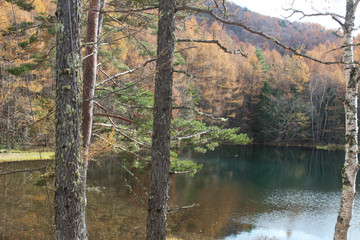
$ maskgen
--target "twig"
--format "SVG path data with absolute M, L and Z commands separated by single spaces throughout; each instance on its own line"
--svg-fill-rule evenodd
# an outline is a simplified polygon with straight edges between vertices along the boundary
M 129 188 L 130 191 L 141 204 L 142 206 L 146 208 L 147 207 L 144 202 L 145 201 L 142 201 L 140 197 L 134 192 L 132 188 L 128 183 L 127 179 L 125 178 L 124 177 L 125 182 L 125 186 Z
M 15 132 L 17 131 L 25 128 L 28 127 L 35 125 L 43 120 L 47 118 L 55 112 L 55 110 L 50 110 L 48 113 L 48 114 L 34 122 L 30 124 L 27 124 L 27 125 L 14 129 L 8 131 L 10 132 Z
M 111 10 L 101 11 L 101 13 L 110 13 L 114 12 L 121 13 L 126 13 L 137 12 L 141 12 L 145 11 L 154 10 L 158 8 L 158 6 L 153 6 L 151 7 L 139 9 L 134 9 L 118 10 Z
M 185 71 L 181 70 L 173 70 L 174 73 L 180 73 L 186 75 L 187 77 L 192 78 L 195 76 Z
M 135 174 L 130 171 L 123 163 L 121 163 L 121 167 L 129 173 L 136 181 L 142 189 L 144 192 L 147 198 L 149 198 L 149 195 L 146 188 L 145 187 L 141 182 L 135 175 Z
M 118 73 L 96 84 L 96 87 L 105 83 L 115 78 L 131 73 L 141 68 L 146 66 L 147 64 L 152 62 L 156 60 L 156 58 L 152 59 L 150 59 L 145 62 L 142 64 L 134 68 L 124 72 L 120 73 Z
M 193 173 L 197 173 L 197 170 L 190 170 L 192 171 L 188 170 L 190 171 L 184 171 L 180 172 L 174 171 L 170 171 L 170 174 L 186 174 Z
M 139 40 L 138 39 L 127 27 L 125 27 L 123 23 L 117 19 L 113 17 L 110 15 L 108 15 L 111 19 L 115 21 L 123 27 L 129 34 L 131 36 L 135 39 L 138 44 L 142 46 L 147 53 L 151 56 L 152 55 L 149 49 Z
M 174 106 L 173 109 L 186 109 L 191 110 L 198 114 L 199 115 L 205 116 L 217 121 L 221 121 L 225 122 L 229 120 L 227 118 L 219 117 L 215 117 L 208 113 L 205 113 L 201 111 L 197 108 L 196 107 L 180 106 Z
M 177 136 L 171 137 L 171 140 L 180 140 L 189 139 L 194 137 L 203 135 L 210 132 L 219 131 L 219 129 L 209 129 L 211 130 L 202 131 L 204 132 L 199 132 L 195 134 L 190 135 L 181 137 L 175 137 Z
M 218 45 L 218 47 L 224 51 L 224 52 L 232 54 L 239 54 L 246 58 L 247 58 L 247 54 L 244 54 L 240 49 L 235 51 L 232 51 L 228 49 L 224 46 L 217 40 L 211 40 L 193 39 L 184 39 L 180 38 L 176 40 L 178 41 L 176 42 L 188 42 L 205 43 L 214 44 Z
M 152 161 L 150 161 L 145 159 L 139 155 L 133 152 L 129 151 L 122 147 L 118 145 L 112 143 L 107 140 L 99 135 L 95 133 L 93 135 L 101 139 L 106 142 L 110 145 L 121 150 L 134 156 L 140 159 L 149 163 Z

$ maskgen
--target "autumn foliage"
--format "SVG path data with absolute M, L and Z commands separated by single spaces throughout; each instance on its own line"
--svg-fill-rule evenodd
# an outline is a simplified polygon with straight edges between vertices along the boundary
M 242 132 L 261 142 L 341 143 L 343 139 L 343 113 L 341 100 L 344 94 L 343 71 L 341 65 L 323 65 L 291 55 L 273 44 L 250 34 L 239 28 L 225 26 L 197 15 L 188 16 L 178 15 L 176 38 L 190 39 L 217 40 L 229 50 L 241 50 L 247 57 L 226 53 L 215 44 L 191 42 L 178 42 L 175 49 L 173 102 L 174 106 L 173 116 L 185 119 L 200 119 L 211 125 L 231 127 L 240 127 Z M 54 131 L 52 112 L 54 108 L 54 14 L 55 4 L 48 1 L 36 0 L 31 3 L 35 7 L 29 11 L 23 9 L 14 2 L 15 15 L 9 2 L 3 0 L 0 4 L 0 83 L 1 87 L 0 104 L 0 144 L 52 146 Z M 140 118 L 148 116 L 149 99 L 139 97 L 140 91 L 153 91 L 154 61 L 156 50 L 156 10 L 141 12 L 113 12 L 126 4 L 119 1 L 107 5 L 100 45 L 98 53 L 99 59 L 97 82 L 102 84 L 97 85 L 95 100 L 99 107 L 95 107 L 95 113 L 104 113 L 105 106 L 107 113 L 119 115 L 137 123 L 127 123 L 117 119 L 113 121 L 118 124 L 132 125 L 133 129 L 123 133 L 132 138 L 137 138 L 148 145 L 150 124 Z M 256 29 L 267 29 L 267 33 L 312 56 L 328 60 L 340 60 L 341 53 L 335 50 L 342 44 L 331 32 L 315 24 L 292 23 L 288 21 L 259 15 L 231 4 L 228 10 L 234 13 L 247 24 Z M 116 74 L 127 71 L 132 73 L 110 78 Z M 95 133 L 101 135 L 107 132 L 96 128 Z M 97 117 L 98 122 L 105 122 L 106 117 Z M 133 142 L 131 146 L 134 151 L 139 147 Z M 356 52 L 354 57 L 359 57 L 360 53 Z M 228 121 L 218 121 L 222 118 Z

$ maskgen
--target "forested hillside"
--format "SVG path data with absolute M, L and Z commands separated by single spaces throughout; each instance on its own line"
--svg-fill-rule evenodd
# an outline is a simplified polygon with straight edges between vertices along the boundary
M 287 45 L 306 50 L 312 49 L 321 43 L 323 44 L 327 42 L 334 42 L 338 40 L 338 37 L 332 31 L 328 31 L 319 24 L 309 23 L 292 22 L 285 19 L 281 19 L 273 17 L 264 16 L 241 7 L 234 4 L 228 4 L 229 12 L 234 13 L 234 15 L 248 26 L 263 32 L 280 40 Z M 265 49 L 271 49 L 275 48 L 283 54 L 284 50 L 278 47 L 273 43 L 269 41 L 265 41 L 260 37 L 250 33 L 240 28 L 231 26 L 226 26 L 227 32 L 233 39 L 235 36 L 241 41 L 250 43 L 255 46 Z
M 214 43 L 178 42 L 176 46 L 174 69 L 174 119 L 201 119 L 211 125 L 238 127 L 256 141 L 261 142 L 342 143 L 344 134 L 343 109 L 341 100 L 344 94 L 343 70 L 341 65 L 326 66 L 294 56 L 271 43 L 234 26 L 228 27 L 197 15 L 191 16 L 178 14 L 176 38 L 218 40 L 221 45 L 232 51 L 239 50 L 248 56 L 227 53 Z M 14 4 L 16 25 L 14 19 L 11 3 L 6 1 L 0 3 L 0 57 L 1 112 L 0 119 L 1 145 L 33 145 L 52 146 L 54 142 L 54 126 L 53 122 L 54 100 L 54 85 L 55 31 L 54 18 L 55 4 L 44 0 L 34 0 L 31 5 Z M 154 59 L 156 55 L 156 10 L 141 12 L 113 12 L 125 8 L 126 2 L 116 1 L 107 5 L 99 50 L 98 70 L 95 113 L 97 120 L 95 135 L 105 132 L 100 127 L 106 118 L 101 115 L 106 110 L 123 116 L 137 126 L 129 132 L 123 133 L 128 137 L 138 137 L 146 143 L 149 139 L 150 124 L 154 71 Z M 331 32 L 316 24 L 292 23 L 286 20 L 265 17 L 230 4 L 227 12 L 236 14 L 239 19 L 253 28 L 266 33 L 310 55 L 331 61 L 341 59 L 341 53 L 335 50 L 342 44 Z M 178 127 L 186 132 L 188 129 Z

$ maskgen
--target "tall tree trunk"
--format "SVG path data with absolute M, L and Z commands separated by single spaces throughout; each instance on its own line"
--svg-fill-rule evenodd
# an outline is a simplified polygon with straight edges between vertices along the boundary
M 168 207 L 169 192 L 170 178 L 169 174 L 170 168 L 170 127 L 172 112 L 172 95 L 173 73 L 173 60 L 175 40 L 175 0 L 159 0 L 159 16 L 157 42 L 157 51 L 156 74 L 155 86 L 154 107 L 154 117 L 152 141 L 152 159 L 151 182 L 151 191 L 148 203 L 148 212 L 146 238 L 148 240 L 166 240 L 166 218 Z
M 86 186 L 88 163 L 88 157 L 90 150 L 93 120 L 94 100 L 93 100 L 95 91 L 96 77 L 97 56 L 98 48 L 99 44 L 97 43 L 100 30 L 102 23 L 100 16 L 100 10 L 104 10 L 105 0 L 91 0 L 90 3 L 88 15 L 88 19 L 86 35 L 86 43 L 88 44 L 86 48 L 86 58 L 84 61 L 83 86 L 83 92 L 82 115 L 83 119 L 82 123 L 83 145 L 83 156 L 84 162 L 83 175 L 83 194 L 82 194 L 84 203 L 85 213 L 84 217 L 86 222 Z
M 87 239 L 87 233 L 85 217 L 85 209 L 83 195 L 83 163 L 81 155 L 80 112 L 80 93 L 78 85 L 80 81 L 81 69 L 80 41 L 81 37 L 80 32 L 81 28 L 80 24 L 81 20 L 81 1 L 77 0 L 58 0 L 56 13 L 57 19 L 56 53 L 56 111 L 55 115 L 56 127 L 55 154 L 55 196 L 54 200 L 55 210 L 55 240 L 82 239 Z
M 343 27 L 344 33 L 344 42 L 343 59 L 345 63 L 344 69 L 345 73 L 346 89 L 344 105 L 345 105 L 345 122 L 346 126 L 345 141 L 345 162 L 342 174 L 342 195 L 340 207 L 335 228 L 334 240 L 346 240 L 351 221 L 356 191 L 356 177 L 358 169 L 358 131 L 357 108 L 358 80 L 359 76 L 358 75 L 359 70 L 353 65 L 353 38 L 352 34 L 354 26 L 355 11 L 359 0 L 347 0 L 346 7 L 346 12 L 345 23 Z
M 87 168 L 87 161 L 86 157 L 89 153 L 91 136 L 92 132 L 93 114 L 93 101 L 95 89 L 96 79 L 97 53 L 97 45 L 96 43 L 98 39 L 98 28 L 99 20 L 100 0 L 90 0 L 90 3 L 88 15 L 88 19 L 86 35 L 86 44 L 88 44 L 86 47 L 86 57 L 84 61 L 83 88 L 83 106 L 82 104 L 83 116 L 82 130 L 83 138 L 83 144 L 85 160 L 85 171 Z

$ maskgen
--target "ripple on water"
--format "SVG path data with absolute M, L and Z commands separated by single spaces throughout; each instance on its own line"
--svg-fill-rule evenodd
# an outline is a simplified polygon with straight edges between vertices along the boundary
M 243 240 L 241 239 L 294 240 L 323 240 L 332 239 L 335 224 L 340 201 L 340 192 L 314 192 L 309 190 L 289 189 L 285 190 L 275 189 L 277 190 L 267 191 L 265 195 L 264 205 L 262 210 L 252 216 L 244 216 L 236 218 L 235 221 L 243 223 L 252 224 L 255 228 L 248 232 L 243 232 L 226 237 L 226 240 L 232 239 Z M 349 239 L 355 240 L 359 238 L 360 234 L 360 201 L 358 198 L 355 203 L 354 214 L 349 232 Z

